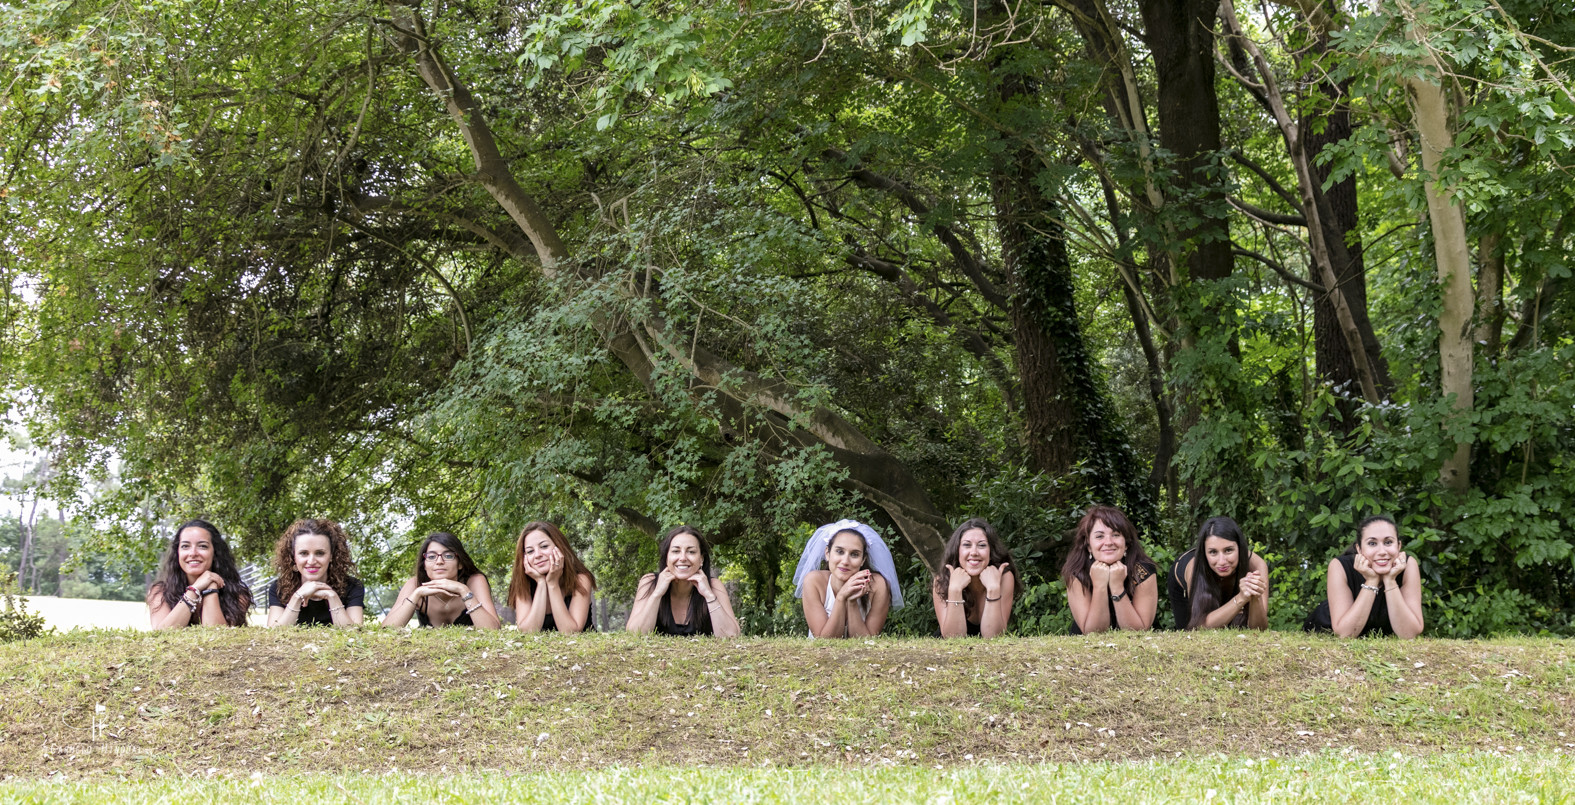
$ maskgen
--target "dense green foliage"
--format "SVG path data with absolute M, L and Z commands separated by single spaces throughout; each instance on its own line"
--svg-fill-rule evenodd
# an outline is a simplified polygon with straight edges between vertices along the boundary
M 1275 624 L 1292 627 L 1322 594 L 1323 567 L 1366 513 L 1393 513 L 1424 577 L 1430 634 L 1575 630 L 1575 308 L 1570 279 L 1575 31 L 1554 2 L 1309 4 L 1228 12 L 1231 24 L 1167 19 L 1164 3 L 746 2 L 285 2 L 0 0 L 0 269 L 6 280 L 0 379 L 12 409 L 55 460 L 50 493 L 102 528 L 86 553 L 147 563 L 171 523 L 200 512 L 260 558 L 287 521 L 306 512 L 345 520 L 370 578 L 402 577 L 424 532 L 459 532 L 499 585 L 525 520 L 556 519 L 588 552 L 604 593 L 626 599 L 666 526 L 691 521 L 713 536 L 750 632 L 798 630 L 788 574 L 814 524 L 857 515 L 892 535 L 913 605 L 892 620 L 899 633 L 931 631 L 926 578 L 951 523 L 985 515 L 1009 538 L 1024 578 L 1019 632 L 1062 631 L 1068 622 L 1056 573 L 1076 514 L 1091 501 L 1117 502 L 1134 515 L 1155 558 L 1179 555 L 1205 516 L 1231 514 L 1275 565 Z M 1459 242 L 1469 251 L 1471 329 L 1463 362 L 1439 327 L 1461 312 L 1438 277 Z M 1450 143 L 1423 141 L 1426 87 L 1442 88 Z M 1190 62 L 1167 43 L 1203 38 L 1219 51 Z M 1428 203 L 1444 194 L 1459 212 L 1457 228 Z M 1473 398 L 1439 390 L 1464 375 Z M 120 484 L 96 488 L 117 460 Z

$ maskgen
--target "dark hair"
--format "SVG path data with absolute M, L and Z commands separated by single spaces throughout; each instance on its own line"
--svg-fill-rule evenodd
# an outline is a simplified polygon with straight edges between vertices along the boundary
M 944 548 L 942 563 L 932 582 L 932 588 L 935 593 L 944 597 L 949 594 L 950 571 L 945 565 L 960 565 L 960 545 L 963 535 L 970 530 L 979 529 L 985 534 L 990 554 L 988 564 L 993 565 L 1010 564 L 1012 573 L 1016 571 L 1016 564 L 1008 548 L 1000 538 L 995 528 L 985 518 L 972 518 L 963 522 L 953 531 Z M 971 608 L 973 603 L 970 592 L 966 587 L 963 592 L 965 610 Z M 1018 585 L 1013 584 L 1013 595 L 1015 600 Z
M 511 578 L 508 589 L 508 606 L 514 608 L 519 599 L 531 599 L 535 593 L 536 581 L 525 571 L 524 556 L 525 540 L 528 535 L 537 531 L 545 533 L 564 558 L 563 578 L 573 579 L 569 599 L 579 592 L 578 580 L 581 573 L 590 578 L 593 589 L 595 584 L 594 576 L 576 554 L 559 528 L 547 521 L 532 521 L 524 526 L 516 538 L 516 547 Z M 516 612 L 516 617 L 523 617 L 523 613 Z
M 702 572 L 709 582 L 711 575 L 710 551 L 708 543 L 696 528 L 688 525 L 680 525 L 667 532 L 659 542 L 657 574 L 666 568 L 666 558 L 672 542 L 678 536 L 688 534 L 697 540 L 702 558 Z M 690 594 L 687 624 L 698 634 L 710 634 L 712 630 L 708 608 L 704 603 L 703 597 L 697 594 Z M 659 606 L 657 612 L 657 631 L 662 632 L 673 632 L 677 626 L 669 605 L 664 616 L 664 610 Z M 654 589 L 654 579 L 650 589 Z
M 162 600 L 168 609 L 176 606 L 189 583 L 186 572 L 180 567 L 179 554 L 180 533 L 189 528 L 200 528 L 208 532 L 214 549 L 210 569 L 223 580 L 224 585 L 217 593 L 226 623 L 231 626 L 243 626 L 247 624 L 247 614 L 253 599 L 248 585 L 241 579 L 230 548 L 215 526 L 203 519 L 193 519 L 181 524 L 175 530 L 165 556 L 159 563 L 155 580 L 148 589 L 147 602 L 151 608 L 155 601 Z
M 274 552 L 274 568 L 277 575 L 278 595 L 280 600 L 289 600 L 301 585 L 301 577 L 295 566 L 294 554 L 296 538 L 305 535 L 319 535 L 327 537 L 330 542 L 330 558 L 326 583 L 342 598 L 348 595 L 348 581 L 354 566 L 346 533 L 338 523 L 329 519 L 303 518 L 295 521 L 285 530 L 276 544 Z
M 1190 620 L 1183 628 L 1196 629 L 1201 627 L 1209 614 L 1238 592 L 1240 579 L 1248 572 L 1251 553 L 1250 547 L 1238 524 L 1230 517 L 1218 516 L 1208 519 L 1200 528 L 1195 545 L 1189 587 L 1191 602 Z M 1211 537 L 1231 540 L 1237 545 L 1238 561 L 1230 576 L 1220 578 L 1205 559 L 1205 543 Z M 1242 608 L 1231 622 L 1230 626 L 1243 626 L 1246 621 L 1246 609 Z
M 480 572 L 458 539 L 453 534 L 446 532 L 433 532 L 424 539 L 417 550 L 415 575 L 417 584 L 424 584 L 431 580 L 425 566 L 425 554 L 431 544 L 436 543 L 454 553 L 459 566 L 458 581 L 464 583 Z
M 1112 506 L 1096 505 L 1088 509 L 1074 530 L 1072 544 L 1061 572 L 1062 581 L 1069 586 L 1072 579 L 1077 579 L 1085 589 L 1092 589 L 1090 571 L 1093 561 L 1089 548 L 1089 539 L 1096 522 L 1103 522 L 1126 539 L 1126 551 L 1123 562 L 1128 568 L 1123 590 L 1129 595 L 1134 594 L 1137 585 L 1143 581 L 1138 570 L 1141 565 L 1153 563 L 1142 548 L 1135 528 L 1121 509 Z
M 826 545 L 826 554 L 823 554 L 821 565 L 822 569 L 829 569 L 827 561 L 824 557 L 828 555 L 838 536 L 845 533 L 854 535 L 861 542 L 861 550 L 864 555 L 863 562 L 860 568 L 862 570 L 869 567 L 868 543 L 863 534 L 855 529 L 850 528 L 840 530 L 832 534 Z
M 1369 526 L 1375 523 L 1384 522 L 1395 528 L 1398 540 L 1398 525 L 1392 517 L 1384 514 L 1376 514 L 1364 518 L 1358 525 L 1356 537 L 1343 553 L 1345 555 L 1351 555 L 1358 552 L 1362 535 Z

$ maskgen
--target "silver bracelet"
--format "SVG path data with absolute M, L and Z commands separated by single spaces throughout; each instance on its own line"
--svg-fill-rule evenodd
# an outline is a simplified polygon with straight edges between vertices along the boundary
M 1373 591 L 1376 594 L 1382 591 L 1382 588 L 1374 585 L 1363 583 L 1360 588 Z

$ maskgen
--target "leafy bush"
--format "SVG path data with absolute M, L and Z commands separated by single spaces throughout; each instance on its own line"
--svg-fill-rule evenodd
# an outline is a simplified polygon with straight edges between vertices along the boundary
M 0 643 L 22 640 L 41 636 L 54 629 L 46 629 L 43 617 L 36 613 L 29 613 L 26 609 L 26 601 L 21 597 L 15 573 L 7 572 L 0 575 Z

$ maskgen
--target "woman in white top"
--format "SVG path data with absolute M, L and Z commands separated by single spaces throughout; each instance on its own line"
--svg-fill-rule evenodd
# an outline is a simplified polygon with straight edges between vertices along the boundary
M 867 637 L 879 634 L 891 609 L 903 606 L 901 591 L 889 549 L 871 527 L 853 520 L 844 520 L 818 528 L 806 545 L 795 575 L 795 594 L 801 597 L 810 637 Z

